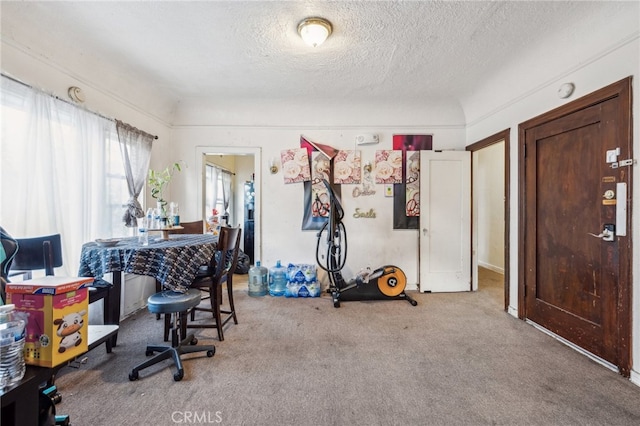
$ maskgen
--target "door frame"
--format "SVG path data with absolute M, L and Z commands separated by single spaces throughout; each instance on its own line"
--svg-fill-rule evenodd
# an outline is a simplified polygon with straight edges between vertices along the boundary
M 206 177 L 206 155 L 252 155 L 254 163 L 254 188 L 256 188 L 255 194 L 254 217 L 254 254 L 256 259 L 262 259 L 261 234 L 261 181 L 262 171 L 261 167 L 262 161 L 262 149 L 259 147 L 242 147 L 200 146 L 195 146 L 195 163 L 200 169 L 200 176 L 197 183 L 197 210 L 205 217 L 206 212 L 204 211 L 205 189 L 204 181 Z
M 510 199 L 510 130 L 509 128 L 467 146 L 466 150 L 471 152 L 471 156 L 477 151 L 500 142 L 504 141 L 504 237 L 504 310 L 508 311 L 509 307 L 510 293 L 509 289 L 510 277 Z M 472 277 L 476 277 L 478 273 L 477 266 L 477 262 L 472 262 Z M 473 225 L 477 218 L 472 216 L 472 237 L 477 238 L 476 230 Z M 474 203 L 474 198 L 476 195 L 473 191 L 475 184 L 473 181 L 473 160 L 472 162 L 472 203 Z M 475 245 L 472 243 L 471 251 Z
M 526 191 L 525 172 L 525 136 L 527 130 L 614 98 L 620 98 L 621 112 L 618 118 L 620 146 L 628 147 L 628 158 L 633 158 L 632 129 L 631 76 L 619 81 L 524 122 L 519 125 L 518 144 L 518 258 L 522 260 L 518 262 L 518 317 L 523 320 L 527 319 L 525 297 L 526 266 L 524 261 L 526 238 L 526 212 L 527 208 L 525 195 Z M 618 334 L 616 343 L 618 350 L 618 367 L 622 376 L 629 377 L 631 366 L 631 327 L 632 301 L 631 297 L 632 275 L 631 263 L 632 255 L 631 201 L 633 181 L 632 177 L 633 167 L 628 167 L 627 196 L 627 234 L 626 241 L 629 249 L 622 251 L 619 260 L 620 264 L 619 291 L 617 304 L 618 318 Z

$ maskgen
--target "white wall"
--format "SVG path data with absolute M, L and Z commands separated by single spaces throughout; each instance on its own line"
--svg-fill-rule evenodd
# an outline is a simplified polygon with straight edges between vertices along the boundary
M 386 127 L 372 125 L 355 129 L 312 128 L 280 127 L 197 125 L 183 125 L 174 129 L 175 157 L 186 160 L 198 158 L 194 153 L 207 147 L 214 152 L 217 146 L 231 150 L 235 147 L 259 147 L 261 152 L 262 176 L 261 187 L 257 188 L 263 198 L 260 207 L 261 233 L 261 247 L 256 246 L 256 258 L 261 260 L 264 265 L 271 266 L 279 259 L 284 262 L 315 263 L 316 231 L 302 231 L 303 203 L 303 184 L 284 184 L 282 173 L 273 175 L 268 172 L 269 162 L 275 158 L 279 159 L 280 150 L 299 147 L 300 136 L 341 149 L 355 149 L 355 135 L 365 132 L 380 134 L 379 145 L 360 147 L 363 161 L 373 161 L 376 149 L 392 149 L 392 135 L 405 133 L 434 134 L 434 149 L 464 149 L 464 126 L 398 127 Z M 382 186 L 377 186 L 375 196 L 352 198 L 353 185 L 342 185 L 343 203 L 346 213 L 344 221 L 348 234 L 348 258 L 345 276 L 349 277 L 363 267 L 394 263 L 406 272 L 409 285 L 415 288 L 418 278 L 417 250 L 418 240 L 417 230 L 392 230 L 392 199 L 384 197 Z M 374 219 L 353 219 L 352 215 L 356 207 L 368 210 L 372 207 L 378 216 Z M 386 117 L 387 121 L 394 119 L 400 122 L 404 121 L 402 112 L 396 111 Z M 184 185 L 191 186 L 196 184 L 197 176 L 192 175 Z M 459 115 L 448 120 L 461 120 Z M 180 205 L 187 205 L 181 199 Z
M 505 227 L 504 214 L 504 141 L 482 149 L 476 152 L 477 160 L 473 165 L 478 169 L 474 171 L 474 196 L 477 200 L 477 223 L 478 227 L 477 242 L 477 254 L 479 266 L 485 267 L 500 273 L 504 273 L 504 231 Z

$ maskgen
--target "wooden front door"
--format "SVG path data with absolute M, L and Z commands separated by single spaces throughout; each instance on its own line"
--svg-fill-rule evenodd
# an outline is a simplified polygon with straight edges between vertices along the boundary
M 521 264 L 522 292 L 521 315 L 618 367 L 622 373 L 628 375 L 630 366 L 630 288 L 631 282 L 630 259 L 631 239 L 629 213 L 623 218 L 617 215 L 618 203 L 630 206 L 630 189 L 623 196 L 619 183 L 630 185 L 631 166 L 619 166 L 621 160 L 632 158 L 631 145 L 629 79 L 615 84 L 520 125 L 521 171 L 521 202 L 520 215 L 524 258 Z M 605 227 L 618 228 L 625 234 L 606 238 L 601 235 Z M 613 153 L 620 151 L 613 162 Z

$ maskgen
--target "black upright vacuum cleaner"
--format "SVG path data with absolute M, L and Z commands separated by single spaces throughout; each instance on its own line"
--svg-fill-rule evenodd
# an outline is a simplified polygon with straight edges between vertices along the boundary
M 386 265 L 373 270 L 367 269 L 357 274 L 354 278 L 347 282 L 343 277 L 341 271 L 345 267 L 347 251 L 347 236 L 345 227 L 343 223 L 344 211 L 330 184 L 327 180 L 323 180 L 329 195 L 329 204 L 328 219 L 317 235 L 316 260 L 319 266 L 328 273 L 330 285 L 326 291 L 332 295 L 334 307 L 340 307 L 340 301 L 383 300 L 406 300 L 413 306 L 417 306 L 417 302 L 405 293 L 406 275 L 399 267 L 392 265 Z M 326 259 L 322 261 L 320 252 L 321 242 L 326 238 Z

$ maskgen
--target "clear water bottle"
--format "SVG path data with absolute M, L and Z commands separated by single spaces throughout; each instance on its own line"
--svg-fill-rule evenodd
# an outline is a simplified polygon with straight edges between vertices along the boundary
M 138 228 L 139 236 L 138 234 L 139 242 L 142 246 L 148 246 L 149 243 L 148 230 L 146 227 L 140 227 Z
M 0 307 L 0 389 L 20 381 L 24 376 L 26 369 L 24 357 L 25 331 L 26 321 L 17 317 L 14 310 L 14 305 L 5 305 Z
M 146 225 L 147 229 L 151 229 L 155 228 L 154 223 L 154 209 L 150 208 L 147 210 L 146 217 Z
M 280 260 L 277 260 L 276 265 L 270 269 L 269 274 L 269 292 L 271 296 L 284 296 L 285 294 L 287 282 L 287 269 L 281 265 Z
M 143 217 L 138 219 L 138 240 L 140 245 L 147 246 L 149 242 L 148 234 L 149 234 L 148 230 L 150 225 L 148 219 L 145 217 Z
M 258 259 L 253 267 L 250 268 L 248 272 L 249 276 L 248 291 L 249 296 L 257 297 L 266 295 L 268 291 L 268 271 L 266 267 L 262 266 Z

